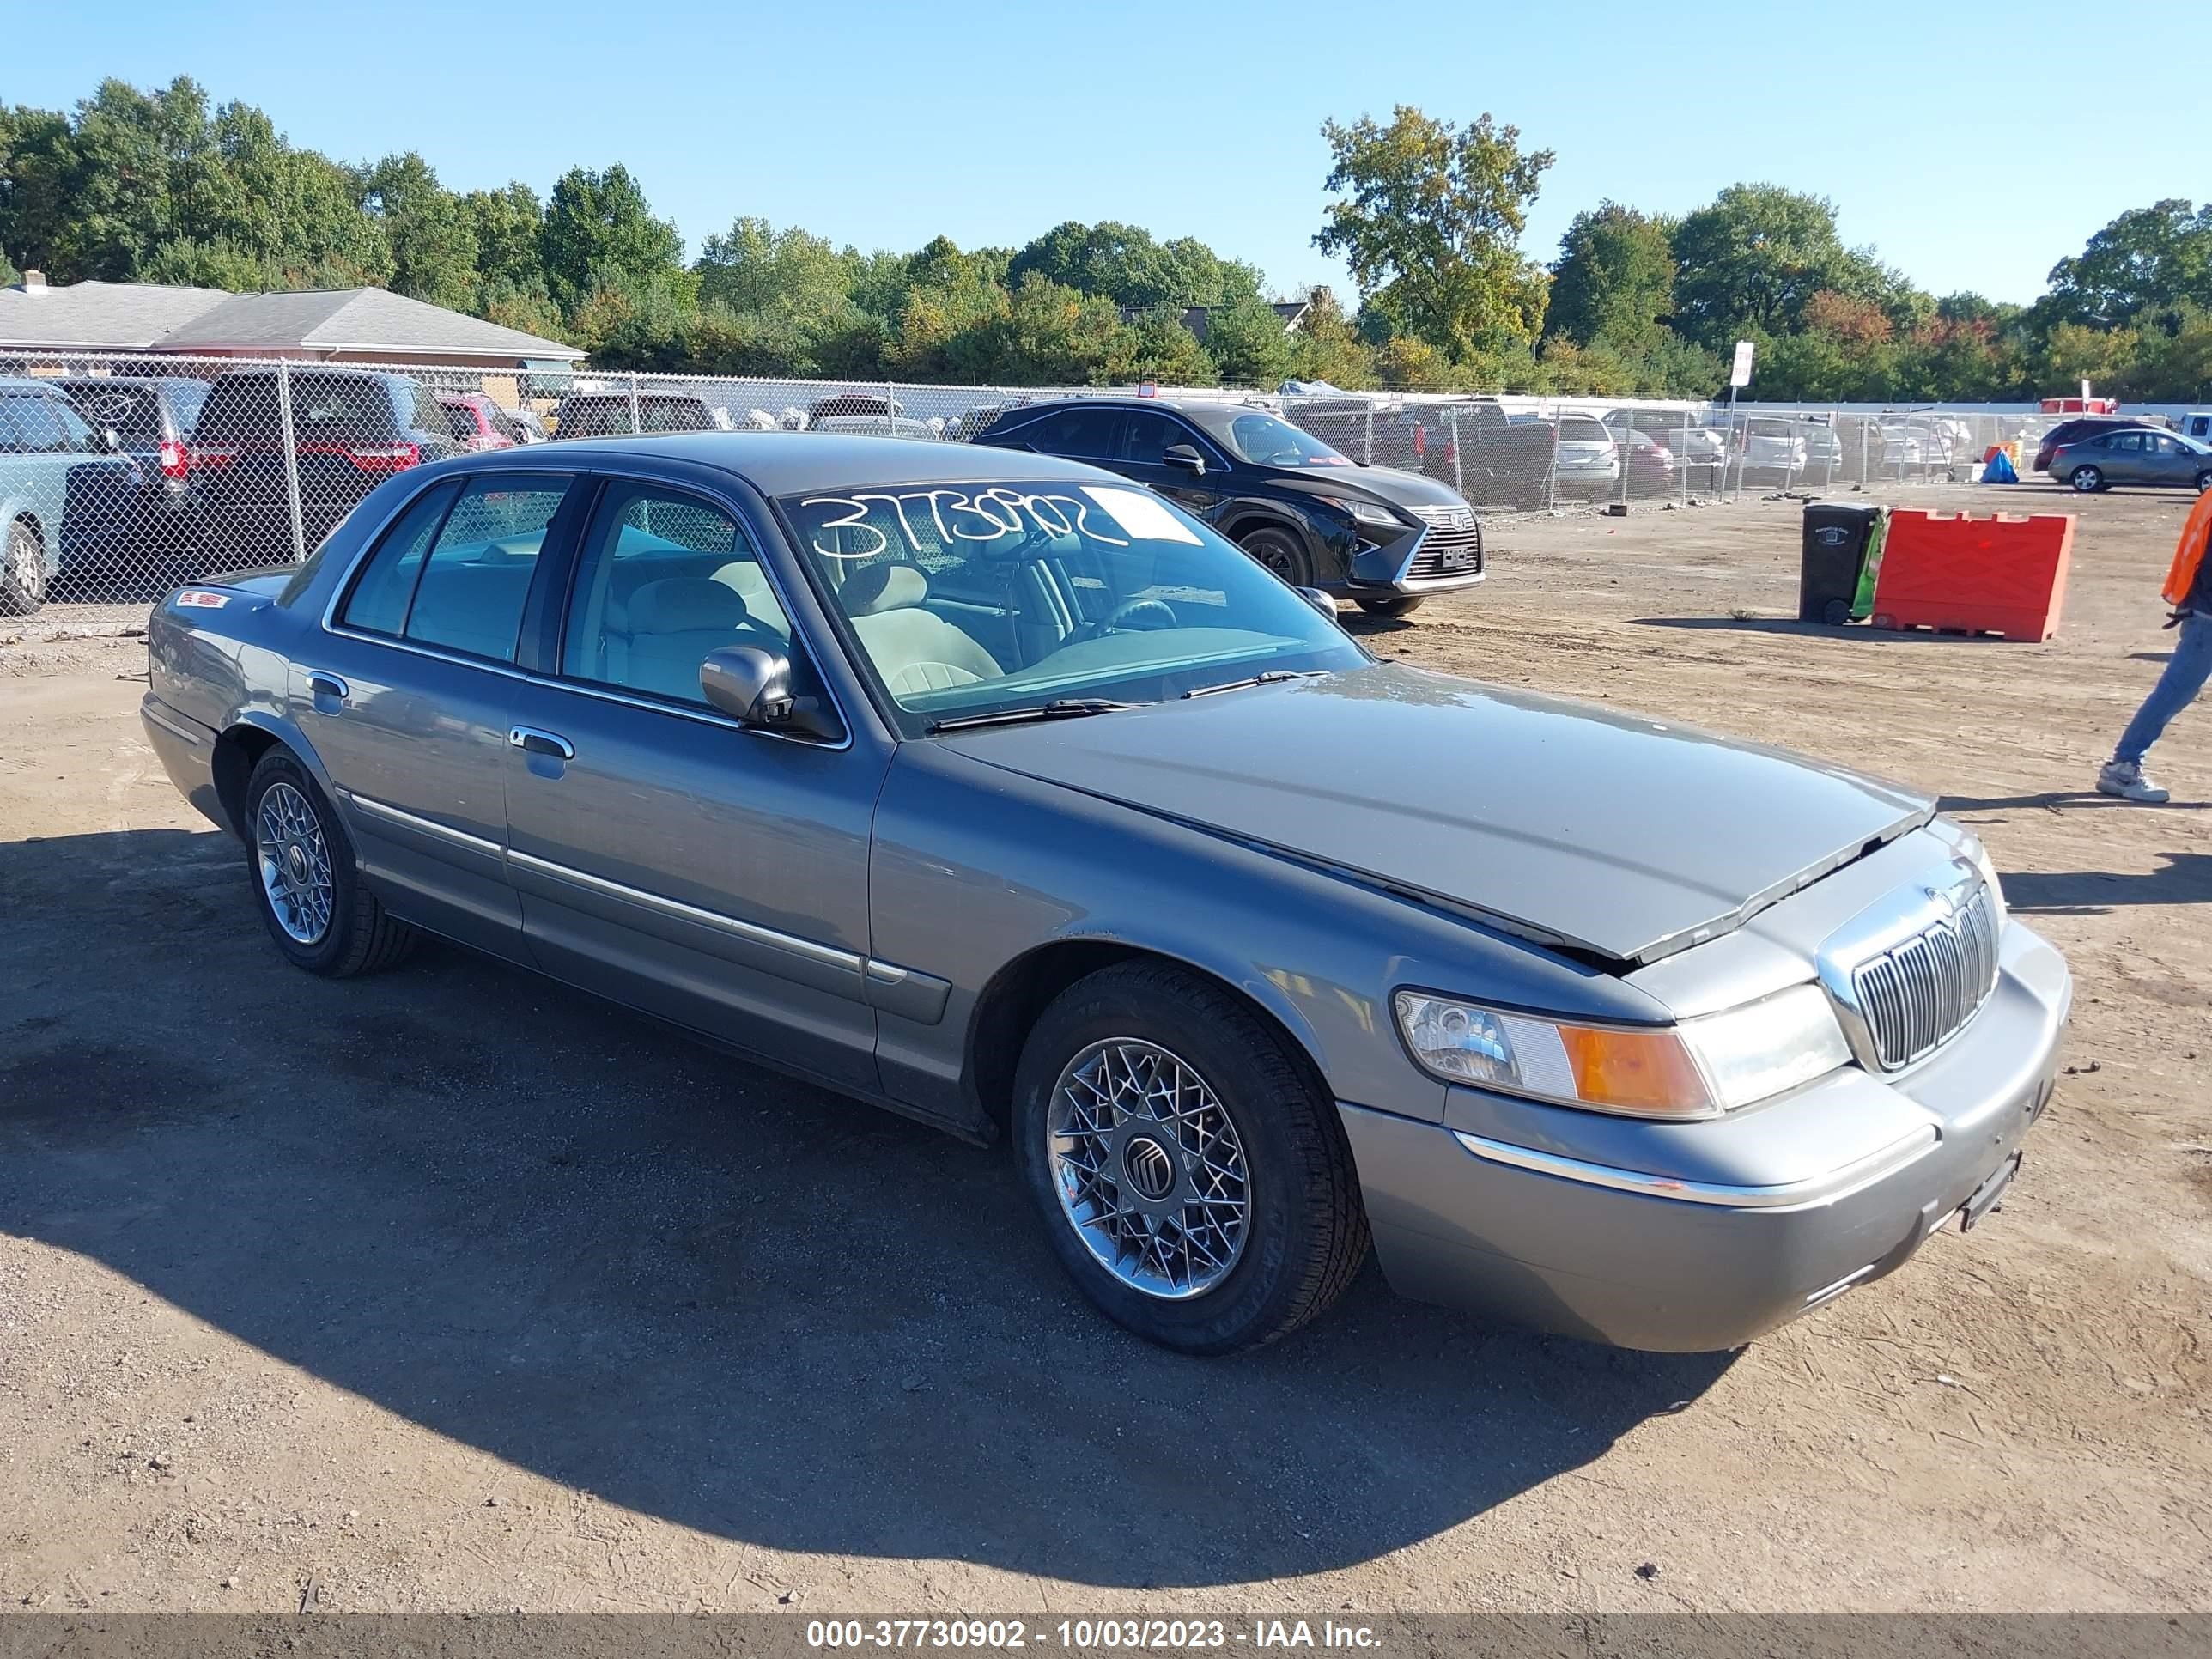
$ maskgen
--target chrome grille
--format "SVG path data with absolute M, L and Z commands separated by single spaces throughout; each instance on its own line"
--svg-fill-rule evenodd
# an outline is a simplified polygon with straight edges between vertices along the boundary
M 1994 989 L 1998 970 L 1996 912 L 1989 888 L 1977 881 L 1949 918 L 1937 921 L 1904 942 L 1858 964 L 1852 971 L 1852 986 L 1881 1067 L 1896 1071 L 1930 1054 L 1966 1024 Z
M 1413 580 L 1477 574 L 1484 569 L 1484 553 L 1480 526 L 1473 509 L 1464 506 L 1419 506 L 1407 509 L 1428 526 L 1406 574 Z

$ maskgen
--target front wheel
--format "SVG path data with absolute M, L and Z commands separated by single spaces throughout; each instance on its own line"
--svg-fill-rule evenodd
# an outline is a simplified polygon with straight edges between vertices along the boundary
M 1297 537 L 1285 530 L 1270 526 L 1253 529 L 1240 538 L 1240 544 L 1249 556 L 1291 586 L 1298 587 L 1312 586 L 1313 579 L 1310 561 Z
M 27 615 L 37 612 L 45 602 L 47 576 L 45 546 L 39 531 L 28 521 L 19 518 L 9 525 L 3 546 L 0 546 L 0 614 Z
M 2199 472 L 2195 480 L 2195 488 L 2200 495 L 2212 492 L 2212 469 Z
M 391 916 L 359 881 L 349 839 L 319 787 L 289 751 L 276 747 L 263 757 L 248 780 L 244 819 L 248 869 L 258 908 L 273 941 L 294 965 L 324 977 L 347 977 L 393 965 L 411 951 L 418 937 L 409 926 Z
M 2068 479 L 2071 486 L 2077 493 L 2096 493 L 2106 488 L 2105 479 L 2100 469 L 2093 465 L 2083 465 L 2074 470 Z
M 1188 1354 L 1222 1354 L 1273 1342 L 1312 1319 L 1340 1295 L 1364 1261 L 1370 1237 L 1349 1151 L 1334 1103 L 1283 1036 L 1226 988 L 1165 963 L 1131 963 L 1103 969 L 1071 986 L 1048 1007 L 1028 1037 L 1017 1073 L 1013 1124 L 1022 1174 L 1058 1258 L 1085 1296 L 1109 1316 L 1146 1340 Z
M 1359 598 L 1356 602 L 1362 610 L 1370 616 L 1386 619 L 1397 619 L 1407 617 L 1419 609 L 1424 602 L 1425 596 L 1415 595 L 1389 598 Z

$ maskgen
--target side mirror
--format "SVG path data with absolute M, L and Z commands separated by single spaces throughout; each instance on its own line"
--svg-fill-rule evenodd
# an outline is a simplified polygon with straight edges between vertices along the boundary
M 702 661 L 700 672 L 702 692 L 709 705 L 749 727 L 780 730 L 807 737 L 830 739 L 841 735 L 839 728 L 812 697 L 794 697 L 790 687 L 791 663 L 784 653 L 759 646 L 738 645 L 717 648 Z
M 1195 476 L 1204 476 L 1206 465 L 1203 456 L 1194 446 L 1188 444 L 1176 444 L 1167 447 L 1163 453 L 1163 460 L 1166 465 L 1188 470 Z
M 1338 606 L 1334 599 L 1324 591 L 1310 586 L 1302 586 L 1295 590 L 1312 608 L 1332 623 L 1337 622 L 1339 618 Z

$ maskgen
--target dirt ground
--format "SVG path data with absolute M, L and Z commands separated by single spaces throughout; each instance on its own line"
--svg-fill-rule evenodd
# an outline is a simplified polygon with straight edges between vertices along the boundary
M 1388 653 L 1504 683 L 1582 695 L 1794 746 L 1936 790 L 1988 840 L 2018 911 L 2068 952 L 2081 982 L 2066 1073 L 2000 1217 L 1736 1356 L 1657 1359 L 1530 1336 L 1395 1301 L 1371 1267 L 1334 1313 L 1290 1343 L 1232 1363 L 1179 1360 L 1127 1338 L 1083 1306 L 1054 1270 L 1006 1158 L 745 1067 L 547 983 L 441 949 L 394 975 L 332 986 L 285 969 L 249 909 L 241 855 L 177 799 L 138 732 L 138 641 L 50 636 L 103 618 L 53 614 L 0 654 L 0 1606 L 99 1610 L 761 1609 L 963 1613 L 2212 1608 L 2212 1138 L 2202 1079 L 2212 1061 L 2212 707 L 2185 714 L 2156 758 L 2176 805 L 2128 809 L 2082 792 L 2168 647 L 2154 591 L 2187 502 L 2171 494 L 2071 501 L 2023 486 L 2002 503 L 2081 514 L 2063 634 L 2049 647 L 1798 628 L 1794 501 L 1521 521 L 1498 527 L 1490 583 L 1367 637 Z M 1964 489 L 1909 492 L 1929 504 L 1990 503 Z

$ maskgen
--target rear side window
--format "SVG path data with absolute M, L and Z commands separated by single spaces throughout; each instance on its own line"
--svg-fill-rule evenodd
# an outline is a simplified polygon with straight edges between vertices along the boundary
M 561 504 L 569 481 L 565 477 L 508 475 L 471 480 L 452 507 L 425 559 L 403 631 L 406 638 L 501 661 L 514 660 L 520 626 L 544 537 Z
M 1012 434 L 1018 441 L 1046 453 L 1060 456 L 1104 459 L 1112 455 L 1119 411 L 1109 408 L 1071 407 L 1054 411 L 1019 428 Z
M 446 428 L 453 439 L 465 442 L 473 441 L 480 435 L 474 410 L 465 404 L 454 403 L 441 405 Z
M 422 494 L 392 525 L 358 577 L 340 615 L 346 626 L 398 637 L 404 627 L 409 605 L 431 542 L 458 490 L 458 484 L 447 481 Z

